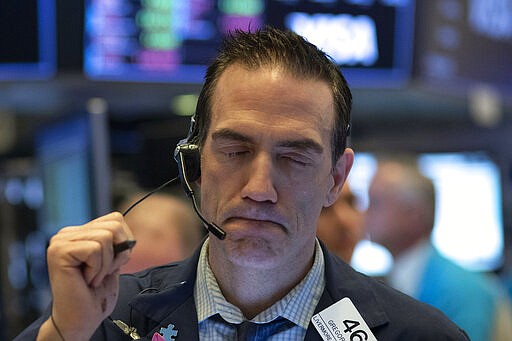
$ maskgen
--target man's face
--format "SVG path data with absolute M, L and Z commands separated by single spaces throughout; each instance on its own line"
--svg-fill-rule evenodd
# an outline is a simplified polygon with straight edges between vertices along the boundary
M 202 208 L 208 219 L 220 225 L 228 233 L 225 240 L 210 239 L 210 262 L 221 262 L 248 267 L 285 267 L 298 262 L 308 262 L 312 259 L 317 218 L 322 207 L 333 203 L 352 163 L 353 153 L 347 151 L 333 171 L 330 140 L 334 117 L 332 96 L 329 87 L 325 82 L 310 80 L 299 80 L 280 70 L 266 68 L 250 71 L 236 64 L 229 67 L 220 78 L 215 91 L 212 109 L 212 119 L 202 153 L 202 175 L 200 180 Z
M 366 212 L 365 221 L 366 231 L 373 241 L 384 246 L 394 255 L 398 254 L 418 239 L 418 235 L 424 232 L 418 232 L 418 226 L 415 226 L 415 216 L 412 202 L 403 199 L 398 190 L 404 175 L 400 168 L 391 163 L 389 164 L 380 165 L 370 184 L 369 193 L 369 206 Z

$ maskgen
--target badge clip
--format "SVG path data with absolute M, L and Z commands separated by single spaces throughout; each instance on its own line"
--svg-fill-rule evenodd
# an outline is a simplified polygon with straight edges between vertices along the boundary
M 135 327 L 131 327 L 127 325 L 127 324 L 120 320 L 112 320 L 113 323 L 127 335 L 133 340 L 139 340 L 141 339 L 139 335 L 138 334 L 137 330 Z

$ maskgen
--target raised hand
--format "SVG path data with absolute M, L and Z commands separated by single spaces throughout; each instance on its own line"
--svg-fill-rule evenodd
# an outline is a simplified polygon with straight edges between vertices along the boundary
M 79 226 L 65 227 L 52 237 L 47 251 L 49 274 L 53 298 L 52 315 L 54 321 L 49 320 L 44 323 L 39 332 L 38 340 L 54 339 L 56 335 L 67 340 L 88 340 L 101 323 L 113 310 L 118 298 L 119 268 L 128 261 L 130 252 L 126 250 L 115 254 L 114 245 L 134 238 L 121 213 L 114 212 Z

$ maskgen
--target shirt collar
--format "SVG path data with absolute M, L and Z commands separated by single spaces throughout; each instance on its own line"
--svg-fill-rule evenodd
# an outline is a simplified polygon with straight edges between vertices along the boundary
M 259 323 L 269 322 L 279 316 L 283 317 L 307 330 L 311 318 L 323 292 L 325 285 L 325 275 L 324 256 L 318 240 L 316 240 L 314 261 L 312 267 L 304 279 L 283 298 L 267 309 L 256 316 L 252 321 Z M 239 308 L 228 302 L 222 294 L 208 261 L 208 239 L 202 247 L 198 264 L 196 281 L 194 291 L 194 297 L 197 309 L 198 321 L 200 323 L 213 316 L 219 314 L 228 322 L 237 324 L 242 322 L 245 318 Z

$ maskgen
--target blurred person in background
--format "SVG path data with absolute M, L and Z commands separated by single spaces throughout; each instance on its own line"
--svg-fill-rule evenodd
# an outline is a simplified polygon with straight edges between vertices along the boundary
M 512 317 L 510 301 L 497 279 L 488 274 L 479 273 L 464 269 L 441 255 L 431 244 L 431 235 L 434 224 L 436 196 L 434 186 L 431 180 L 421 174 L 414 158 L 400 157 L 379 159 L 378 167 L 369 187 L 369 205 L 365 219 L 365 230 L 373 241 L 387 248 L 393 256 L 394 264 L 388 278 L 389 285 L 413 297 L 438 308 L 466 331 L 472 340 L 512 340 Z
M 179 197 L 168 193 L 155 193 L 143 201 L 127 214 L 125 219 L 137 242 L 131 253 L 130 260 L 121 267 L 121 273 L 134 273 L 150 267 L 161 265 L 182 260 L 190 256 L 198 246 L 205 235 L 205 230 L 190 204 Z M 124 212 L 135 202 L 141 198 L 145 193 L 141 192 L 128 196 L 119 206 L 119 211 Z
M 357 207 L 357 198 L 351 190 L 348 181 L 344 183 L 340 196 L 333 205 L 322 209 L 317 225 L 317 236 L 324 242 L 328 249 L 332 251 L 346 262 L 350 264 L 351 259 L 357 244 L 363 237 L 363 217 L 362 213 Z

